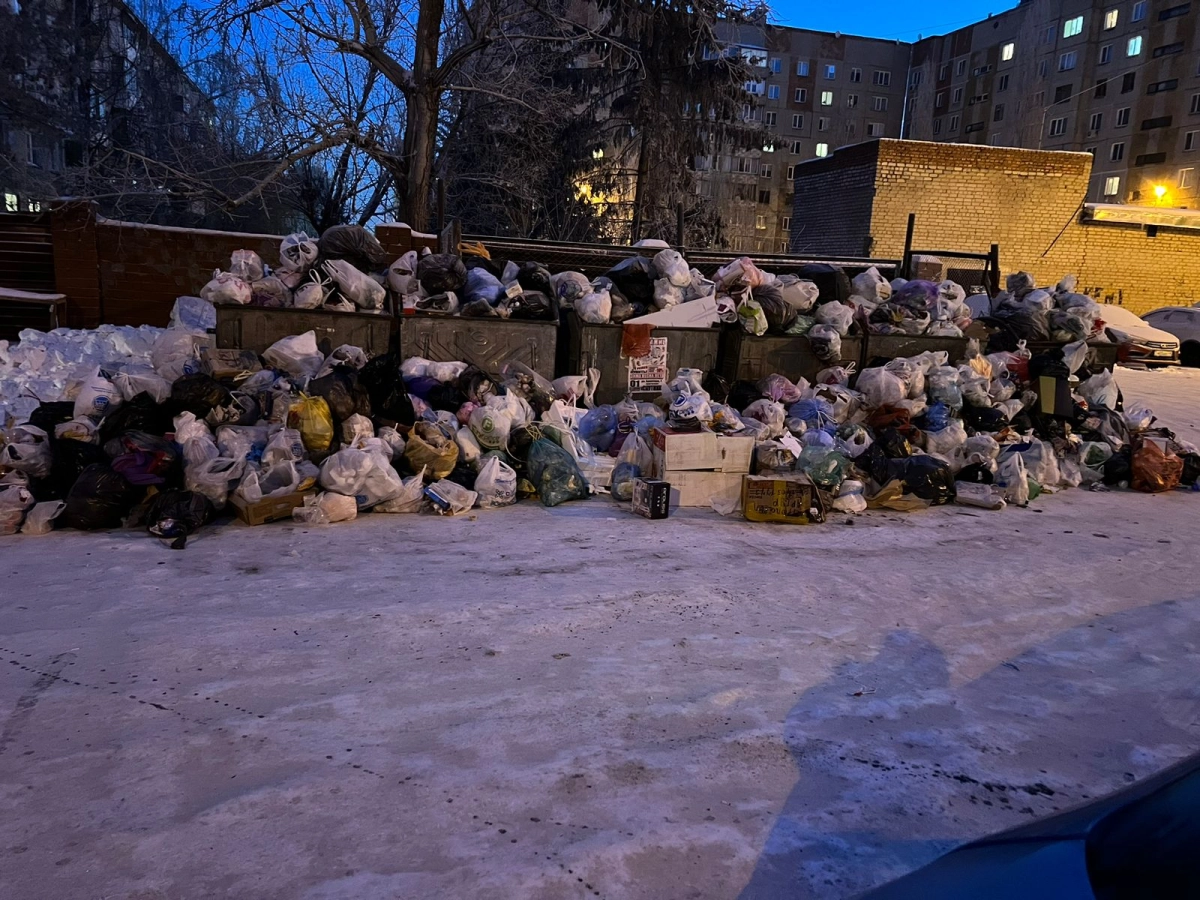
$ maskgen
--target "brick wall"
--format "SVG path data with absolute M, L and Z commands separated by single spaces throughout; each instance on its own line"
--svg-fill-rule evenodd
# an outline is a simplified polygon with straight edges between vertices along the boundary
M 1121 303 L 1140 313 L 1165 305 L 1189 305 L 1200 300 L 1200 273 L 1191 262 L 1200 250 L 1200 233 L 1162 228 L 1151 238 L 1142 227 L 1081 223 L 1080 216 L 1093 161 L 1089 154 L 1023 150 L 966 145 L 884 140 L 877 142 L 876 158 L 868 185 L 861 184 L 865 152 L 859 147 L 841 163 L 842 149 L 817 165 L 806 164 L 797 171 L 797 209 L 793 221 L 793 251 L 798 247 L 795 222 L 802 217 L 814 224 L 805 231 L 815 245 L 804 249 L 840 254 L 871 239 L 873 255 L 885 257 L 902 255 L 908 215 L 915 212 L 914 249 L 983 252 L 993 243 L 999 244 L 1002 272 L 1030 271 L 1040 283 L 1053 284 L 1066 273 L 1078 275 L 1081 288 L 1103 300 Z M 863 228 L 860 208 L 870 202 L 870 224 Z M 844 225 L 833 224 L 848 209 Z M 834 179 L 838 170 L 846 172 L 842 180 Z
M 799 164 L 796 168 L 795 192 L 790 238 L 791 253 L 812 253 L 846 256 L 878 256 L 870 241 L 875 175 L 878 160 L 879 142 L 874 141 L 840 149 L 832 156 Z

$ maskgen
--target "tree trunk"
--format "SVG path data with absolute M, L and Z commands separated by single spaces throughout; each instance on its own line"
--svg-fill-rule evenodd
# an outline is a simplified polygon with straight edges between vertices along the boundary
M 631 237 L 630 244 L 635 243 L 642 237 L 641 233 L 643 226 L 646 193 L 648 189 L 650 160 L 649 143 L 649 129 L 643 125 L 640 136 L 639 154 L 635 185 L 634 207 L 631 225 Z
M 442 90 L 435 82 L 437 72 L 439 47 L 444 11 L 444 0 L 421 0 L 415 37 L 412 74 L 414 89 L 406 98 L 406 127 L 404 139 L 404 154 L 407 170 L 401 197 L 401 213 L 412 228 L 423 231 L 431 230 L 430 204 L 439 109 Z

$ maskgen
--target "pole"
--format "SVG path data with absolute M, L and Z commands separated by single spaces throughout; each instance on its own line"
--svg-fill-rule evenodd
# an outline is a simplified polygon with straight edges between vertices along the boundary
M 990 274 L 990 279 L 993 297 L 1000 291 L 1000 288 L 999 244 L 993 243 L 990 249 L 989 259 L 991 271 Z
M 911 255 L 915 228 L 915 213 L 910 213 L 908 217 L 905 242 L 904 253 L 902 264 L 903 272 L 902 277 L 909 279 L 912 277 L 911 267 L 912 263 Z
M 684 249 L 684 207 L 681 201 L 676 205 L 676 247 L 682 253 Z

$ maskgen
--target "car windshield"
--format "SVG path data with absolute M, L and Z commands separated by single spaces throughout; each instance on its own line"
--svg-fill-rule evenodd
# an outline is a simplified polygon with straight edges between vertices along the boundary
M 1104 305 L 1101 310 L 1101 318 L 1110 325 L 1121 326 L 1127 327 L 1132 326 L 1145 325 L 1146 323 L 1132 312 L 1124 308 L 1111 305 Z

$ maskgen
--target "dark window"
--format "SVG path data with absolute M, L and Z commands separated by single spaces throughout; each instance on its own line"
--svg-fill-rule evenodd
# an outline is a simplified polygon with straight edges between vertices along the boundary
M 1178 86 L 1178 79 L 1173 79 L 1165 81 L 1150 84 L 1147 89 L 1147 94 L 1153 94 L 1175 90 Z
M 1177 42 L 1171 44 L 1165 45 L 1155 48 L 1152 52 L 1152 56 L 1155 58 L 1182 52 L 1184 48 L 1184 42 Z
M 1107 93 L 1107 86 L 1108 82 L 1107 78 L 1102 80 L 1098 80 L 1095 87 L 1094 96 L 1097 99 L 1104 98 Z
M 770 190 L 760 190 L 758 193 L 758 202 L 761 204 L 770 204 L 771 193 Z
M 1186 3 L 1160 11 L 1158 18 L 1161 22 L 1169 19 L 1186 15 L 1190 10 L 1190 3 Z
M 1125 74 L 1122 79 L 1122 84 L 1121 93 L 1128 93 L 1134 91 L 1136 80 L 1136 73 L 1132 72 Z
M 1057 87 L 1055 91 L 1054 101 L 1057 104 L 1066 102 L 1071 98 L 1073 87 L 1072 85 L 1063 85 Z
M 974 123 L 967 125 L 965 129 L 965 133 L 974 133 L 980 131 L 984 129 L 984 123 L 980 122 L 978 123 Z
M 171 110 L 174 112 L 181 113 L 185 111 L 184 98 L 180 95 L 173 95 L 171 99 Z
M 994 109 L 993 120 L 995 122 L 999 122 L 1003 120 L 1004 114 L 1004 104 L 996 104 Z
M 1140 167 L 1162 163 L 1166 160 L 1166 152 L 1161 152 L 1157 153 L 1140 155 L 1135 158 L 1135 166 Z
M 64 161 L 65 165 L 69 167 L 78 167 L 83 165 L 83 146 L 81 142 L 76 140 L 68 140 L 63 143 Z
M 997 92 L 999 92 L 1007 90 L 1009 85 L 1009 74 L 1000 75 L 997 88 Z
M 1162 116 L 1142 121 L 1141 130 L 1151 130 L 1170 126 L 1172 120 L 1172 116 Z

